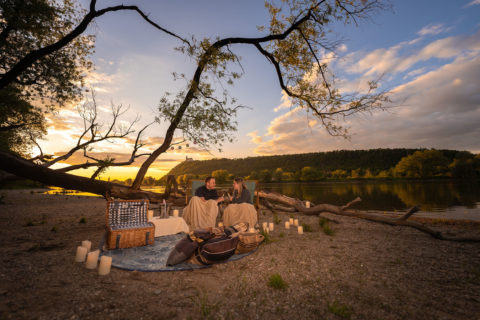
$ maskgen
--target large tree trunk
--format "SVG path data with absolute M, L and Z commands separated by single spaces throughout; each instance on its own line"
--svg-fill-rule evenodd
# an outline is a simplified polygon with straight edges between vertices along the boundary
M 37 181 L 48 185 L 87 192 L 100 195 L 106 198 L 137 199 L 147 199 L 153 203 L 161 202 L 165 198 L 164 194 L 155 193 L 138 189 L 131 189 L 130 187 L 105 181 L 97 180 L 56 171 L 52 169 L 37 165 L 20 157 L 0 151 L 0 169 L 15 175 L 28 179 Z

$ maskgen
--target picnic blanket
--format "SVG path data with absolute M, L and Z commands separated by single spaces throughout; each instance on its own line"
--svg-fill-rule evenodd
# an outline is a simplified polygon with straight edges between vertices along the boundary
M 175 247 L 176 243 L 186 236 L 183 234 L 174 234 L 155 238 L 155 244 L 151 245 L 139 247 L 110 250 L 101 251 L 100 255 L 112 256 L 112 266 L 118 268 L 131 271 L 156 272 L 189 270 L 205 268 L 211 267 L 211 265 L 200 265 L 190 264 L 185 262 L 174 266 L 166 266 L 166 262 L 171 250 Z M 243 254 L 236 254 L 224 262 L 226 262 L 238 260 L 256 251 L 256 250 Z

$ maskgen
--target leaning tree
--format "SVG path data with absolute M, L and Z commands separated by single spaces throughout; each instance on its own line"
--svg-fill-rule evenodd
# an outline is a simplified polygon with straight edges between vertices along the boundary
M 338 43 L 329 37 L 333 23 L 357 23 L 384 8 L 384 3 L 378 0 L 285 0 L 278 4 L 274 1 L 264 3 L 269 14 L 269 23 L 259 28 L 259 37 L 237 37 L 197 39 L 193 37 L 187 39 L 161 26 L 136 6 L 121 5 L 97 9 L 95 0 L 91 0 L 89 7 L 81 19 L 64 27 L 68 32 L 50 38 L 53 42 L 42 44 L 20 56 L 10 57 L 0 68 L 0 90 L 5 90 L 29 80 L 28 73 L 43 61 L 52 63 L 54 57 L 62 52 L 81 37 L 90 23 L 108 13 L 119 11 L 130 11 L 135 13 L 154 28 L 179 40 L 180 46 L 174 49 L 195 61 L 196 68 L 191 79 L 182 74 L 176 74 L 174 78 L 186 80 L 185 88 L 176 94 L 165 93 L 161 100 L 155 120 L 169 124 L 161 144 L 148 154 L 141 165 L 131 186 L 124 186 L 101 180 L 81 177 L 50 168 L 48 164 L 62 160 L 57 157 L 40 163 L 13 153 L 0 151 L 0 169 L 19 176 L 51 185 L 90 192 L 108 197 L 129 198 L 149 198 L 153 203 L 163 199 L 164 195 L 141 190 L 141 184 L 149 168 L 156 159 L 171 147 L 176 130 L 186 139 L 197 142 L 204 147 L 220 146 L 224 143 L 233 139 L 232 133 L 238 127 L 235 119 L 238 109 L 243 107 L 223 88 L 233 84 L 243 73 L 240 56 L 234 51 L 241 45 L 253 47 L 272 67 L 272 75 L 289 98 L 293 107 L 303 109 L 315 116 L 331 135 L 347 135 L 346 129 L 340 125 L 339 120 L 357 114 L 384 108 L 389 101 L 387 92 L 378 90 L 376 81 L 370 81 L 367 92 L 343 94 L 337 86 L 334 75 L 327 65 L 325 54 L 334 51 Z M 14 40 L 16 22 L 5 19 L 7 13 L 1 12 L 4 17 L 1 24 L 0 47 Z M 91 165 L 100 168 L 110 165 L 104 161 L 98 159 Z M 48 0 L 23 0 L 22 3 L 36 2 L 41 3 Z M 132 155 L 136 156 L 139 134 Z M 86 141 L 79 138 L 78 145 L 82 146 Z M 38 87 L 43 88 L 40 81 Z

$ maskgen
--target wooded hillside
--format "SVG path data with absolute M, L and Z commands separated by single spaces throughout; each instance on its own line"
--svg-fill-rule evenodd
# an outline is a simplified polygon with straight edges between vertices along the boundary
M 185 161 L 176 166 L 168 173 L 177 176 L 201 177 L 220 170 L 223 175 L 247 177 L 266 181 L 273 180 L 302 180 L 306 181 L 319 180 L 324 178 L 389 177 L 398 176 L 412 177 L 443 176 L 461 177 L 476 174 L 476 163 L 479 157 L 468 152 L 452 150 L 400 149 L 372 149 L 370 150 L 346 150 L 288 155 L 264 156 L 239 159 L 217 159 L 198 161 Z M 466 171 L 456 170 L 452 165 L 457 166 L 467 160 L 472 162 L 471 168 Z M 415 167 L 426 167 L 425 163 L 432 169 L 428 172 L 415 172 Z

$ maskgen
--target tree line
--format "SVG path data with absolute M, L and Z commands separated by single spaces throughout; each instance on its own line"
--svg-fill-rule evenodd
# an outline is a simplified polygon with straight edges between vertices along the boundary
M 201 179 L 209 175 L 214 176 L 219 184 L 231 180 L 235 177 L 242 177 L 263 182 L 338 180 L 353 179 L 439 178 L 480 179 L 480 155 L 476 155 L 466 151 L 426 149 L 373 149 L 371 150 L 346 150 L 304 154 L 251 157 L 243 159 L 218 159 L 182 162 L 167 173 L 177 176 L 177 180 L 180 184 L 184 184 L 190 179 Z

